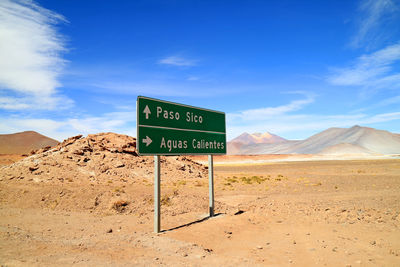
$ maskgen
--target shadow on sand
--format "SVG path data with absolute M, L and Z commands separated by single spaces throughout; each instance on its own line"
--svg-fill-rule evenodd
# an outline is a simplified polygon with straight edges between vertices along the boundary
M 186 227 L 199 223 L 203 222 L 211 218 L 213 218 L 221 215 L 224 213 L 217 213 L 212 217 L 208 216 L 204 218 L 198 220 L 185 224 L 172 228 L 160 231 L 162 232 L 160 233 L 162 233 L 175 230 Z

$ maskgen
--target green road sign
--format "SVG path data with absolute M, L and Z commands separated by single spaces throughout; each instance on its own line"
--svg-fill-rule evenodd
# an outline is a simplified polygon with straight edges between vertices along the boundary
M 137 147 L 140 155 L 169 155 L 192 154 L 226 154 L 226 136 L 225 113 L 196 107 L 139 96 L 137 99 Z

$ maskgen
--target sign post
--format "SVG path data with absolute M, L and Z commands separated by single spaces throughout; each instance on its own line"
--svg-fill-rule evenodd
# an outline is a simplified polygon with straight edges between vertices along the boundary
M 214 187 L 213 164 L 213 155 L 209 155 L 208 157 L 209 181 L 209 213 L 210 217 L 213 217 L 214 215 Z
M 160 201 L 161 197 L 160 190 L 160 157 L 161 156 L 158 155 L 154 156 L 154 167 L 155 165 L 154 178 L 154 232 L 159 234 L 160 230 Z
M 154 230 L 156 233 L 160 232 L 160 155 L 209 155 L 209 206 L 210 217 L 214 216 L 214 195 L 213 172 L 213 155 L 226 154 L 226 136 L 225 113 L 217 111 L 190 106 L 146 97 L 140 96 L 137 99 L 137 148 L 140 155 L 155 155 L 154 210 Z

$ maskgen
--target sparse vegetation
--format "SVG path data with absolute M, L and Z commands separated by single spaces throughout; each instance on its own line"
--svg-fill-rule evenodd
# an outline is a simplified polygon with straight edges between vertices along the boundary
M 300 183 L 304 183 L 302 184 L 306 186 L 310 185 L 311 182 L 310 181 L 308 178 L 301 177 L 301 178 L 296 179 L 296 182 Z
M 49 206 L 53 211 L 58 205 L 59 204 L 57 199 L 56 199 L 52 201 L 51 201 L 49 205 Z
M 161 203 L 161 205 L 166 206 L 170 206 L 172 204 L 171 201 L 171 197 L 167 195 L 163 195 L 165 196 L 162 196 L 160 201 Z
M 238 178 L 234 176 L 235 177 L 229 178 L 231 177 L 226 178 L 226 181 L 229 183 L 236 183 L 240 182 L 236 179 Z
M 145 203 L 145 204 L 150 205 L 152 205 L 154 202 L 153 196 L 147 196 L 143 199 Z
M 129 203 L 127 201 L 121 200 L 117 200 L 119 201 L 114 202 L 112 206 L 112 209 L 116 210 L 117 212 L 121 213 L 125 211 Z
M 250 179 L 251 183 L 255 183 L 253 182 L 260 184 L 268 179 L 266 178 L 265 178 L 262 176 L 254 176 L 250 177 Z
M 179 194 L 179 193 L 178 189 L 174 189 L 173 194 L 173 196 L 178 196 Z
M 113 191 L 116 193 L 124 193 L 126 192 L 122 189 L 118 187 L 116 187 L 116 189 L 115 187 Z
M 171 183 L 174 185 L 172 186 L 179 186 L 177 187 L 182 186 L 186 185 L 186 181 L 182 180 L 179 180 L 176 182 Z
M 275 181 L 283 181 L 281 180 L 285 177 L 284 176 L 280 174 L 279 173 L 275 179 Z
M 314 186 L 321 186 L 322 184 L 323 183 L 320 182 L 312 184 Z
M 204 183 L 200 181 L 196 181 L 194 185 L 197 187 L 201 187 L 205 185 Z
M 269 178 L 262 176 L 252 176 L 246 177 L 248 176 L 243 176 L 239 178 L 235 176 L 231 177 L 229 177 L 225 178 L 226 183 L 224 183 L 224 185 L 229 186 L 234 186 L 231 184 L 242 182 L 240 183 L 247 184 L 251 184 L 255 183 L 260 184 L 266 181 L 267 180 L 269 180 Z

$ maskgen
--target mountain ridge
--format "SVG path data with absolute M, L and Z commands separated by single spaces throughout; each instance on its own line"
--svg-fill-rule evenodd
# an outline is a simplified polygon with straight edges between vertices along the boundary
M 256 133 L 250 134 L 246 132 L 243 133 L 229 142 L 235 142 L 245 144 L 266 143 L 275 143 L 287 141 L 287 140 L 281 137 L 274 134 L 268 132 L 262 133 Z
M 289 140 L 279 143 L 256 143 L 244 145 L 232 153 L 237 154 L 317 154 L 324 153 L 343 154 L 350 153 L 400 154 L 400 135 L 382 130 L 356 125 L 349 128 L 342 128 L 332 127 L 313 135 L 306 139 L 302 140 Z M 231 155 L 231 150 L 227 152 Z

